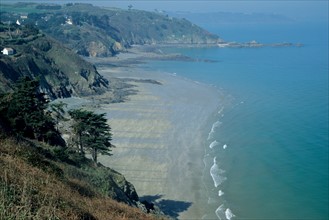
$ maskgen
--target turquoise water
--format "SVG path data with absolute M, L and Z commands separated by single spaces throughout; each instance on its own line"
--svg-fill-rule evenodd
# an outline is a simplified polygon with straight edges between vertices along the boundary
M 225 94 L 219 113 L 214 120 L 214 124 L 208 126 L 209 137 L 205 137 L 207 144 L 205 148 L 205 171 L 203 179 L 207 188 L 209 200 L 204 202 L 207 209 L 204 219 L 229 219 L 232 213 L 236 216 L 231 219 L 328 219 L 328 28 L 328 24 L 290 24 L 288 25 L 224 27 L 212 28 L 211 31 L 219 34 L 223 38 L 241 42 L 255 40 L 259 42 L 284 42 L 304 43 L 304 47 L 258 48 L 233 49 L 227 48 L 203 48 L 167 49 L 200 59 L 210 59 L 220 61 L 215 63 L 197 62 L 161 61 L 147 63 L 147 67 L 172 73 L 216 86 Z

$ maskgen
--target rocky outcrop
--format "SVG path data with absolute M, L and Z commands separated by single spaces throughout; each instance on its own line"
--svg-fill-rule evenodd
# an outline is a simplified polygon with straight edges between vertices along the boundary
M 108 195 L 109 196 L 114 199 L 118 201 L 126 203 L 130 205 L 136 205 L 136 202 L 140 201 L 136 191 L 134 187 L 131 183 L 127 181 L 123 175 L 111 169 L 108 169 L 108 177 L 107 177 L 109 182 Z
M 119 202 L 127 204 L 134 207 L 138 208 L 145 213 L 151 213 L 161 219 L 168 218 L 156 205 L 150 202 L 144 201 L 140 201 L 139 197 L 133 185 L 128 181 L 125 178 L 122 174 L 112 169 L 99 164 L 95 167 L 93 162 L 85 160 L 83 164 L 80 163 L 80 168 L 73 166 L 66 166 L 64 173 L 69 177 L 83 182 L 87 182 L 91 186 L 102 194 L 107 196 Z

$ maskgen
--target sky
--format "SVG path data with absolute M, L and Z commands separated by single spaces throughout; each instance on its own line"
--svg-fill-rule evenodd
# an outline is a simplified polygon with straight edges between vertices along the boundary
M 258 13 L 281 14 L 292 18 L 308 20 L 319 19 L 324 19 L 328 20 L 328 0 L 277 0 L 273 1 L 269 0 L 200 0 L 171 0 L 167 1 L 155 0 L 143 0 L 109 1 L 102 0 L 104 1 L 93 1 L 102 4 L 110 4 L 117 7 L 126 8 L 131 4 L 134 8 L 147 10 L 151 11 L 155 9 L 169 11 L 181 11 L 204 12 L 219 12 L 217 11 L 225 12 L 248 13 Z
M 167 1 L 161 0 L 56 0 L 58 1 L 50 0 L 35 0 L 36 1 L 45 3 L 50 2 L 54 3 L 81 2 L 91 3 L 95 5 L 117 7 L 127 9 L 128 5 L 132 5 L 134 9 L 141 9 L 150 11 L 154 11 L 155 9 L 167 11 L 180 11 L 203 12 L 218 12 L 249 13 L 256 13 L 279 14 L 298 20 L 328 20 L 328 4 L 329 0 L 165 0 Z M 13 0 L 0 0 L 1 4 L 3 2 L 13 2 Z M 24 2 L 33 1 L 33 0 L 20 0 L 20 2 Z

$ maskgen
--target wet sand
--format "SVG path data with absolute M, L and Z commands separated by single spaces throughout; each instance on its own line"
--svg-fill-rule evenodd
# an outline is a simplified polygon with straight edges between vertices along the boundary
M 138 94 L 129 96 L 124 103 L 101 104 L 97 111 L 106 113 L 112 130 L 113 138 L 112 144 L 117 147 L 112 150 L 113 156 L 100 156 L 99 161 L 104 164 L 122 173 L 135 187 L 141 199 L 156 203 L 167 214 L 180 219 L 200 219 L 204 213 L 203 207 L 207 205 L 207 199 L 202 181 L 203 170 L 204 166 L 203 161 L 206 136 L 205 128 L 209 127 L 206 122 L 218 111 L 220 96 L 216 88 L 166 73 L 154 72 L 136 67 L 102 67 L 97 70 L 107 78 L 150 79 L 158 81 L 162 85 L 142 82 L 131 82 Z

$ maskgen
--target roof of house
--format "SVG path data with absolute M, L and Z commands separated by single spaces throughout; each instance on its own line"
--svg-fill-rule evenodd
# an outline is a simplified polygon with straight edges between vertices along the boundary
M 13 49 L 11 48 L 4 48 L 3 51 L 5 50 L 9 51 L 13 51 Z

